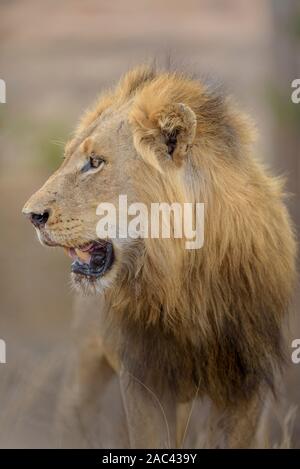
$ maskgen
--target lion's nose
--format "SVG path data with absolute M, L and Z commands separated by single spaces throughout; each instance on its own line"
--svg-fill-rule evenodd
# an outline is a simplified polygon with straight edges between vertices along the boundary
M 43 212 L 39 213 L 32 212 L 27 209 L 24 207 L 22 211 L 29 219 L 33 224 L 35 227 L 39 228 L 45 225 L 47 222 L 49 218 L 50 212 L 50 210 L 44 210 Z
M 48 212 L 47 210 L 42 213 L 30 213 L 29 216 L 30 220 L 33 224 L 34 226 L 38 228 L 45 225 L 47 223 L 49 216 L 49 210 Z

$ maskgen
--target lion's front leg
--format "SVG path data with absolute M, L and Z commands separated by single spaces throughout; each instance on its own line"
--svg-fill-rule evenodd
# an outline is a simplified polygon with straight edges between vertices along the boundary
M 98 341 L 90 341 L 85 348 L 75 355 L 69 366 L 60 400 L 57 419 L 57 428 L 59 436 L 59 445 L 63 447 L 92 448 L 128 446 L 128 438 L 126 426 L 126 420 L 122 406 L 117 376 Z
M 253 399 L 238 406 L 233 409 L 222 410 L 212 405 L 208 423 L 208 429 L 205 447 L 210 448 L 230 448 L 234 449 L 241 448 L 252 448 L 257 446 L 257 435 L 262 409 L 262 404 L 261 399 L 256 395 Z
M 169 395 L 160 396 L 149 386 L 147 386 L 129 372 L 123 368 L 120 370 L 120 383 L 122 396 L 127 420 L 130 443 L 130 448 L 174 448 L 176 445 L 176 406 L 175 399 Z

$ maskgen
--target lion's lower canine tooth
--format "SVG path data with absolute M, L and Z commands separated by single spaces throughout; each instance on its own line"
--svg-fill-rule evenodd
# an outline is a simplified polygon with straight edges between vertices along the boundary
M 75 249 L 75 251 L 78 257 L 82 260 L 86 262 L 89 262 L 90 258 L 90 254 L 87 252 L 82 251 L 78 249 Z

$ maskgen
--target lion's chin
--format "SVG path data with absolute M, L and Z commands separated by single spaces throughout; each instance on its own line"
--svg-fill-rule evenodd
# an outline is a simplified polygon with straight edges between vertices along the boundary
M 97 295 L 101 294 L 107 289 L 111 287 L 113 282 L 113 276 L 111 272 L 107 276 L 97 277 L 93 277 L 84 275 L 79 273 L 71 272 L 71 284 L 74 289 L 81 294 L 86 296 Z

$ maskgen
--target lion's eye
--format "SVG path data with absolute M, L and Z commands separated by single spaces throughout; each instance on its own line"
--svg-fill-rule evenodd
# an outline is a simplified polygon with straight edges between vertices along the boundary
M 100 165 L 104 163 L 104 159 L 102 157 L 94 156 L 90 156 L 89 160 L 91 168 L 92 168 L 96 169 L 100 167 Z
M 86 172 L 90 170 L 97 169 L 98 169 L 104 165 L 105 161 L 106 160 L 102 157 L 98 156 L 91 154 L 93 155 L 90 155 L 88 160 L 85 164 L 82 169 L 82 172 Z

